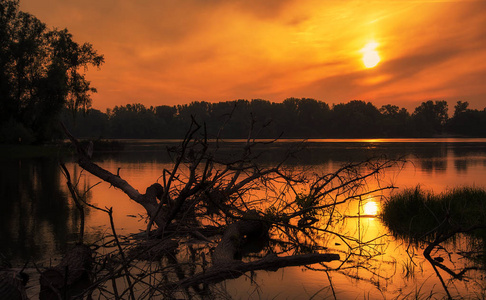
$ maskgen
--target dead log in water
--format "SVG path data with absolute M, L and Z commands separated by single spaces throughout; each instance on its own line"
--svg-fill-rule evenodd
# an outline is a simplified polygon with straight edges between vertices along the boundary
M 257 211 L 253 210 L 246 213 L 245 216 L 251 219 L 243 219 L 229 225 L 226 229 L 220 242 L 213 253 L 213 266 L 198 274 L 180 281 L 172 286 L 174 287 L 185 288 L 203 283 L 215 283 L 223 281 L 227 279 L 234 279 L 239 277 L 247 272 L 260 270 L 275 271 L 281 268 L 291 266 L 299 266 L 332 261 L 341 259 L 339 254 L 330 254 L 314 253 L 279 257 L 273 254 L 267 256 L 259 260 L 250 262 L 241 262 L 241 250 L 249 243 L 256 240 L 268 238 L 268 226 L 265 221 L 259 218 Z
M 332 261 L 341 259 L 340 258 L 339 254 L 310 254 L 296 255 L 284 257 L 278 257 L 275 255 L 269 255 L 264 258 L 257 261 L 244 263 L 246 262 L 237 261 L 227 262 L 215 265 L 205 271 L 188 278 L 180 281 L 172 286 L 172 288 L 186 288 L 203 283 L 215 283 L 230 279 L 235 279 L 247 272 L 260 270 L 275 271 L 281 268 L 291 266 L 299 266 Z
M 26 274 L 21 271 L 20 272 L 9 269 L 5 270 L 0 270 L 0 299 L 22 300 L 28 299 L 25 286 L 29 278 Z
M 234 261 L 241 258 L 241 252 L 245 245 L 252 242 L 252 240 L 264 239 L 268 238 L 268 227 L 262 220 L 240 220 L 229 225 L 225 230 L 221 240 L 218 244 L 213 254 L 213 264 L 220 264 Z
M 40 300 L 60 299 L 71 299 L 72 297 L 81 293 L 91 284 L 90 274 L 93 263 L 93 251 L 86 245 L 78 245 L 66 253 L 59 265 L 47 269 L 41 273 L 40 280 L 41 289 L 39 297 Z

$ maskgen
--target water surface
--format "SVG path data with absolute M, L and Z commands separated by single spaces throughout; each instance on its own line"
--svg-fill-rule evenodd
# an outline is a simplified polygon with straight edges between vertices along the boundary
M 86 189 L 98 183 L 99 179 L 81 170 L 70 157 L 39 156 L 27 158 L 3 158 L 0 174 L 0 253 L 12 262 L 19 264 L 27 260 L 45 261 L 64 251 L 66 245 L 75 241 L 78 228 L 79 216 L 71 200 L 59 167 L 59 159 L 63 160 L 82 188 Z M 310 172 L 332 172 L 344 164 L 366 160 L 372 157 L 403 158 L 409 162 L 403 167 L 388 170 L 381 180 L 401 189 L 418 186 L 438 193 L 448 189 L 461 186 L 473 186 L 486 188 L 486 139 L 380 139 L 376 140 L 307 140 L 307 147 L 286 163 L 293 168 Z M 426 261 L 422 260 L 420 248 L 410 248 L 407 244 L 388 235 L 376 242 L 375 251 L 379 254 L 369 261 L 369 268 L 355 268 L 352 262 L 348 262 L 343 270 L 332 272 L 313 271 L 302 267 L 285 268 L 276 272 L 257 272 L 252 280 L 246 277 L 224 283 L 225 290 L 237 298 L 247 298 L 251 295 L 258 295 L 263 298 L 282 298 L 295 299 L 315 295 L 325 297 L 336 293 L 339 299 L 396 297 L 410 293 L 434 291 L 439 297 L 443 292 L 437 277 Z M 165 148 L 176 145 L 178 141 L 150 140 L 127 140 L 124 151 L 111 153 L 95 152 L 94 159 L 100 166 L 120 175 L 143 193 L 146 187 L 159 180 L 163 169 L 170 169 L 173 163 Z M 122 193 L 102 182 L 88 192 L 88 202 L 101 207 L 113 207 L 117 232 L 121 234 L 133 233 L 145 229 L 144 210 Z M 339 230 L 356 235 L 365 242 L 389 233 L 377 218 L 348 218 Z M 299 140 L 284 140 L 261 148 L 264 152 L 260 159 L 261 164 L 269 166 L 278 162 L 287 152 L 287 148 L 299 145 Z M 103 237 L 109 231 L 107 214 L 94 210 L 88 210 L 86 220 L 89 238 L 93 240 Z M 482 274 L 471 272 L 472 280 L 452 282 L 457 294 L 467 297 L 481 292 L 485 282 L 480 279 Z M 240 151 L 243 140 L 230 140 L 217 145 L 219 154 L 230 156 Z M 330 252 L 346 253 L 346 247 L 331 237 L 328 243 Z M 357 215 L 366 203 L 347 208 L 346 214 Z M 460 265 L 466 263 L 457 255 L 453 255 L 452 260 Z M 377 203 L 378 211 L 381 199 L 365 199 Z

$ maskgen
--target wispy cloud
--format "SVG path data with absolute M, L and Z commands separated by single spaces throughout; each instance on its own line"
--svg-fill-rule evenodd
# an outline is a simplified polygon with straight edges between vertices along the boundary
M 94 97 L 94 106 L 100 108 L 140 101 L 148 105 L 185 103 L 196 100 L 218 101 L 242 98 L 260 98 L 277 101 L 290 97 L 310 97 L 333 102 L 343 102 L 353 99 L 373 100 L 378 104 L 392 103 L 408 107 L 429 98 L 459 99 L 468 100 L 480 108 L 485 103 L 486 85 L 481 84 L 486 68 L 483 63 L 486 58 L 486 1 L 412 1 L 407 0 L 385 1 L 288 0 L 284 1 L 232 0 L 147 0 L 141 1 L 119 0 L 43 0 L 21 0 L 21 8 L 32 13 L 51 26 L 68 28 L 78 41 L 89 41 L 105 56 L 106 62 L 101 71 L 89 72 L 90 79 L 100 92 Z M 376 40 L 382 60 L 374 69 L 363 69 L 359 50 L 370 40 Z

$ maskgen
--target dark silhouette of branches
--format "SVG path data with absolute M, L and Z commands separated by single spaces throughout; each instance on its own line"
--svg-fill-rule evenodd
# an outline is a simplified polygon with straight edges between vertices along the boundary
M 106 294 L 122 298 L 124 294 L 139 298 L 136 286 L 143 286 L 149 289 L 142 297 L 160 295 L 171 297 L 182 291 L 189 295 L 207 295 L 215 283 L 240 276 L 248 272 L 258 270 L 275 270 L 281 267 L 321 263 L 323 271 L 340 270 L 346 260 L 353 256 L 368 259 L 380 254 L 374 238 L 368 241 L 333 230 L 333 225 L 342 220 L 343 216 L 337 213 L 339 207 L 372 196 L 379 197 L 384 191 L 395 188 L 391 185 L 383 185 L 382 175 L 387 169 L 405 163 L 401 160 L 371 159 L 358 163 L 347 164 L 328 174 L 297 172 L 286 164 L 288 159 L 298 154 L 304 145 L 298 144 L 281 155 L 280 160 L 269 166 L 262 165 L 257 161 L 267 146 L 271 146 L 276 140 L 258 141 L 257 119 L 251 119 L 249 133 L 241 149 L 230 153 L 220 152 L 224 140 L 211 141 L 206 124 L 200 125 L 194 117 L 180 146 L 167 149 L 173 158 L 173 168 L 162 170 L 161 183 L 153 183 L 143 195 L 119 176 L 92 163 L 89 151 L 64 127 L 65 132 L 77 152 L 77 163 L 85 170 L 107 182 L 127 195 L 145 208 L 149 221 L 145 234 L 132 237 L 131 241 L 124 245 L 113 230 L 113 242 L 109 244 L 118 250 L 97 259 L 96 279 L 87 291 Z M 339 254 L 328 252 L 323 236 L 336 236 L 349 247 L 343 260 Z M 155 271 L 140 266 L 141 260 L 162 262 Z M 111 292 L 99 287 L 111 281 Z M 340 260 L 337 266 L 330 268 L 325 263 Z M 125 285 L 121 286 L 116 280 L 123 277 Z M 141 272 L 143 276 L 135 276 L 135 272 Z M 106 211 L 111 216 L 112 207 Z M 248 261 L 242 262 L 242 257 L 247 257 Z M 185 258 L 179 256 L 185 252 Z

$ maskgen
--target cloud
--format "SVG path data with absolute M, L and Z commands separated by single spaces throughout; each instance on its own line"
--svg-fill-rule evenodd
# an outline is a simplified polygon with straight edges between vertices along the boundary
M 49 25 L 69 29 L 78 42 L 90 41 L 100 53 L 105 54 L 106 62 L 101 71 L 87 74 L 100 93 L 94 96 L 94 106 L 103 108 L 135 101 L 152 105 L 184 103 L 196 100 L 218 101 L 242 98 L 261 98 L 277 101 L 290 97 L 310 97 L 322 100 L 343 102 L 353 99 L 361 99 L 405 105 L 433 97 L 459 97 L 461 93 L 478 97 L 485 94 L 486 87 L 480 83 L 486 67 L 483 63 L 486 59 L 486 1 L 381 1 L 247 0 L 102 0 L 21 0 L 21 8 L 31 12 Z M 382 61 L 375 69 L 364 70 L 361 64 L 359 51 L 370 39 L 377 40 Z

